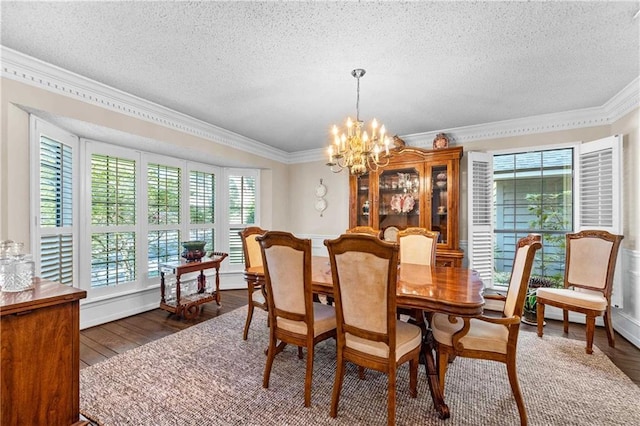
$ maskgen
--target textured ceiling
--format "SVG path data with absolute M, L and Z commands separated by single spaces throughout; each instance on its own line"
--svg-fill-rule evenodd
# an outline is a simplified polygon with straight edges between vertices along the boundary
M 368 70 L 361 80 L 360 115 L 367 122 L 376 117 L 393 134 L 403 135 L 600 106 L 639 76 L 639 19 L 634 17 L 640 8 L 638 2 L 170 2 L 1 2 L 1 44 L 10 48 L 129 93 L 288 152 L 320 148 L 328 143 L 330 125 L 342 123 L 347 115 L 355 116 L 356 80 L 349 74 L 354 67 Z

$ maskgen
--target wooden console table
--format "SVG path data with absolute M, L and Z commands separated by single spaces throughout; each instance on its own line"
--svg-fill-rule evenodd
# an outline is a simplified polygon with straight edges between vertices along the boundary
M 79 301 L 86 297 L 86 291 L 54 282 L 38 279 L 33 289 L 14 293 L 0 292 L 1 363 L 0 374 L 1 388 L 0 425 L 78 425 L 89 424 L 80 420 L 79 405 L 79 341 Z
M 192 262 L 179 261 L 160 264 L 161 286 L 161 297 L 160 308 L 166 310 L 184 318 L 189 319 L 197 317 L 200 312 L 200 305 L 215 300 L 218 305 L 220 305 L 219 273 L 220 263 L 229 255 L 226 253 L 218 252 L 214 252 L 210 258 Z M 199 272 L 197 279 L 197 290 L 194 292 L 185 292 L 181 287 L 181 276 L 193 272 Z M 168 297 L 165 276 L 166 273 L 174 274 L 176 282 L 175 298 Z M 207 291 L 206 286 L 206 279 L 204 271 L 208 269 L 215 269 L 215 290 Z

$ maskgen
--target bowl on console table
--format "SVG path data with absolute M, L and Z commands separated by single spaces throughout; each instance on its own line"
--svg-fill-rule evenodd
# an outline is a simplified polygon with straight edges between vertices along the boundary
M 181 255 L 187 262 L 196 262 L 201 260 L 201 259 L 206 253 L 204 249 L 206 242 L 202 241 L 194 240 L 196 241 L 188 241 L 181 243 L 184 249 Z

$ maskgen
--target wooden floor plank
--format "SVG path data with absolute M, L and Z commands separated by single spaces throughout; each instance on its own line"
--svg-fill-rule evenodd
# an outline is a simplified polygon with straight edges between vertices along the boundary
M 84 336 L 98 342 L 105 347 L 116 353 L 121 353 L 139 346 L 139 344 L 109 330 L 105 327 L 95 327 L 86 331 Z

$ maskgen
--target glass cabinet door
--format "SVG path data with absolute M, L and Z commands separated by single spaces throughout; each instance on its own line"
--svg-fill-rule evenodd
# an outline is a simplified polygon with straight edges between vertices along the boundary
M 431 199 L 431 229 L 440 233 L 438 243 L 447 244 L 448 240 L 449 219 L 448 214 L 448 185 L 449 187 L 447 164 L 443 165 L 434 165 L 431 169 L 431 182 L 432 186 Z
M 370 191 L 370 184 L 369 174 L 358 176 L 357 181 L 357 195 L 356 202 L 357 226 L 369 226 L 370 224 Z
M 394 226 L 400 229 L 404 229 L 408 227 L 420 226 L 420 172 L 415 168 L 388 170 L 383 172 L 379 175 L 378 188 L 378 228 L 384 230 L 390 226 Z

